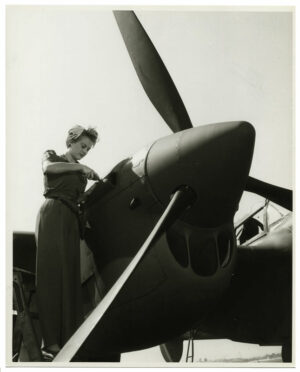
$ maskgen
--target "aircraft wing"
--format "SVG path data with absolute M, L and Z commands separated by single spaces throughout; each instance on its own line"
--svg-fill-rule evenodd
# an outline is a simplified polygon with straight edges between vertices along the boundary
M 231 285 L 226 295 L 217 308 L 198 324 L 195 329 L 199 329 L 199 339 L 205 339 L 207 334 L 212 338 L 226 338 L 240 342 L 256 343 L 262 345 L 285 345 L 291 343 L 292 305 L 292 215 L 288 214 L 274 230 L 265 235 L 256 237 L 244 245 L 238 247 L 236 268 Z

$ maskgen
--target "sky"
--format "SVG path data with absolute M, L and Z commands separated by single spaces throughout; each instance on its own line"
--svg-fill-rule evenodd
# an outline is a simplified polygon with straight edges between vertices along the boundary
M 138 151 L 142 147 L 171 132 L 150 102 L 139 83 L 113 16 L 110 9 L 96 6 L 9 6 L 6 15 L 6 173 L 7 231 L 9 242 L 12 231 L 34 231 L 37 212 L 43 201 L 43 184 L 41 166 L 42 153 L 49 148 L 60 154 L 64 153 L 67 130 L 75 124 L 97 127 L 100 133 L 100 141 L 83 161 L 104 177 L 115 164 Z M 179 91 L 194 126 L 225 121 L 244 120 L 251 122 L 256 130 L 256 145 L 250 174 L 265 181 L 289 188 L 293 186 L 293 143 L 293 62 L 292 13 L 287 11 L 225 11 L 167 10 L 157 9 L 147 10 L 139 8 L 136 12 L 166 65 Z M 255 196 L 245 195 L 240 205 L 239 215 L 243 215 L 263 201 Z
M 11 6 L 7 10 L 7 55 L 7 128 L 7 159 L 8 220 L 14 230 L 23 231 L 34 231 L 36 214 L 43 200 L 43 183 L 41 169 L 41 154 L 48 149 L 55 149 L 60 155 L 66 151 L 65 142 L 67 130 L 74 125 L 95 126 L 100 132 L 100 141 L 83 161 L 104 177 L 114 165 L 160 137 L 170 134 L 170 130 L 149 101 L 138 80 L 111 11 L 101 7 Z M 251 122 L 256 130 L 256 145 L 250 175 L 289 189 L 293 185 L 292 34 L 292 14 L 288 12 L 222 12 L 138 10 L 137 14 L 165 63 L 180 93 L 194 126 L 224 121 L 243 120 Z

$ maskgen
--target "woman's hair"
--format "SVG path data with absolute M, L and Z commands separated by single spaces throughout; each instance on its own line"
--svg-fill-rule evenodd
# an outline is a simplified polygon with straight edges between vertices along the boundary
M 87 129 L 79 125 L 77 125 L 73 127 L 68 131 L 68 135 L 66 141 L 66 145 L 68 149 L 72 143 L 77 142 L 81 137 L 85 136 L 89 138 L 92 142 L 94 146 L 98 140 L 98 135 L 97 131 L 93 128 L 90 127 Z

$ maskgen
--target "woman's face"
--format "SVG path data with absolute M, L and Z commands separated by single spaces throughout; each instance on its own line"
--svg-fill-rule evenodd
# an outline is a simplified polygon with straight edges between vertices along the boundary
M 86 136 L 82 136 L 76 142 L 72 142 L 70 145 L 69 152 L 72 157 L 76 160 L 79 160 L 83 158 L 89 151 L 93 145 L 93 142 Z

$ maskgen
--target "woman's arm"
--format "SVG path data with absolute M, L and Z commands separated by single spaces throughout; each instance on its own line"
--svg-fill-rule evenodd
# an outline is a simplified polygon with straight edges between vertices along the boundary
M 43 164 L 43 171 L 44 173 L 57 174 L 68 172 L 82 172 L 85 177 L 86 175 L 86 178 L 91 180 L 95 180 L 95 181 L 100 179 L 97 173 L 87 166 L 82 164 L 77 163 L 73 163 L 57 162 L 44 161 Z
M 47 150 L 44 154 L 42 162 L 42 167 L 44 175 L 45 173 L 53 174 L 58 174 L 68 172 L 81 172 L 85 175 L 87 179 L 98 180 L 99 178 L 98 174 L 93 170 L 87 166 L 79 163 L 74 163 L 62 162 L 59 156 L 57 156 L 54 150 Z
M 44 174 L 45 173 L 58 173 L 71 172 L 75 172 L 79 171 L 83 172 L 84 165 L 77 163 L 56 162 L 52 162 L 48 160 L 44 160 L 42 166 Z
M 70 163 L 62 161 L 61 162 L 61 157 L 57 156 L 55 151 L 53 150 L 48 150 L 44 152 L 42 160 L 42 169 L 44 174 L 47 173 L 59 173 L 70 172 L 83 171 L 84 166 L 82 164 L 78 163 Z

